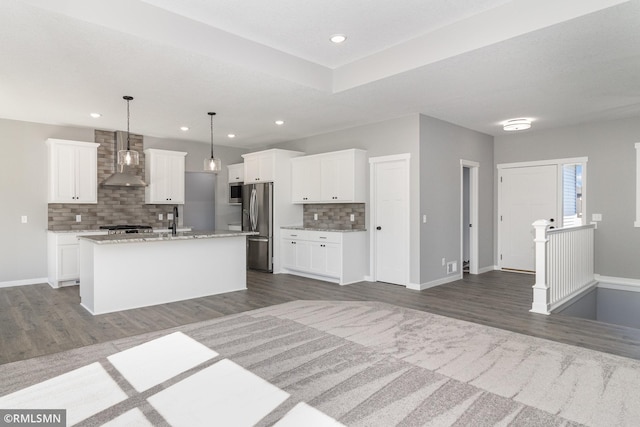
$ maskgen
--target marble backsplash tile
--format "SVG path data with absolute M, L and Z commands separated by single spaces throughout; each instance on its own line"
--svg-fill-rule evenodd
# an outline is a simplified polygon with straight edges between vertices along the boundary
M 303 226 L 310 228 L 326 229 L 365 230 L 365 203 L 336 203 L 334 204 L 305 204 L 303 207 Z M 349 220 L 352 213 L 354 216 L 354 221 Z M 314 214 L 318 214 L 318 219 L 314 220 Z
M 166 214 L 172 211 L 173 205 L 159 205 L 145 204 L 145 189 L 138 187 L 102 187 L 101 183 L 114 172 L 115 136 L 114 131 L 95 130 L 95 142 L 99 143 L 98 152 L 98 204 L 64 204 L 56 203 L 48 204 L 48 230 L 85 230 L 96 229 L 101 225 L 128 224 L 149 225 L 155 228 L 161 228 L 169 225 L 166 220 L 158 220 L 158 214 L 162 213 L 166 219 Z M 140 176 L 144 176 L 145 161 L 143 149 L 143 139 L 142 135 L 130 134 L 131 148 L 139 152 L 140 156 L 140 163 L 133 171 Z M 76 222 L 76 215 L 81 215 L 81 222 Z

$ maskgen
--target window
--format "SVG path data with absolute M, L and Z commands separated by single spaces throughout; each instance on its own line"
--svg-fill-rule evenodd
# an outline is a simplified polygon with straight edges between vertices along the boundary
M 569 227 L 580 226 L 584 224 L 583 216 L 582 171 L 582 164 L 562 164 L 562 189 L 563 211 L 563 227 Z

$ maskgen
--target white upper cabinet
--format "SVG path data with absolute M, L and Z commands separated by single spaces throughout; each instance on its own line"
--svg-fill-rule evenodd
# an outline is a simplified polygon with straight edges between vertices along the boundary
M 278 171 L 286 170 L 288 178 L 289 170 L 289 159 L 293 157 L 299 156 L 304 153 L 294 151 L 274 149 L 267 150 L 253 153 L 243 154 L 244 164 L 244 183 L 247 184 L 263 182 L 273 182 L 277 181 L 277 174 L 282 178 L 282 173 L 279 174 Z
M 244 165 L 245 164 L 241 163 L 236 164 L 228 165 L 228 183 L 244 182 Z
M 95 143 L 54 139 L 48 139 L 46 143 L 48 147 L 48 203 L 97 203 L 97 148 L 99 144 Z
M 340 151 L 301 157 L 292 159 L 292 203 L 362 203 L 366 201 L 367 163 L 367 151 L 356 149 Z
M 266 182 L 270 182 L 274 181 L 275 161 L 275 157 L 273 153 L 265 152 L 260 152 L 243 155 L 244 161 L 244 173 L 245 183 Z
M 186 152 L 181 152 L 153 149 L 145 149 L 145 180 L 148 185 L 145 189 L 145 203 L 150 204 L 184 204 L 185 196 L 185 160 Z

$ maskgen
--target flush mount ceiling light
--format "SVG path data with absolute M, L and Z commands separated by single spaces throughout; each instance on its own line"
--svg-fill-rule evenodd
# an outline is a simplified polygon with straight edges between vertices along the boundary
M 280 126 L 284 124 L 284 121 L 282 120 L 276 120 L 275 123 L 276 125 Z
M 181 126 L 180 129 L 181 131 L 185 132 L 189 130 L 189 127 L 185 126 Z
M 218 173 L 221 169 L 221 161 L 219 158 L 215 158 L 213 154 L 213 116 L 217 114 L 214 112 L 207 112 L 210 117 L 211 141 L 211 151 L 210 158 L 206 158 L 204 161 L 204 170 L 209 172 Z
M 343 34 L 335 34 L 330 37 L 330 41 L 335 44 L 340 44 L 346 41 L 347 37 Z
M 516 131 L 529 129 L 531 126 L 531 119 L 523 118 L 519 118 L 515 119 L 510 119 L 503 123 L 503 131 Z
M 99 113 L 90 113 L 90 116 L 93 118 L 100 118 L 101 116 L 101 114 Z
M 129 105 L 131 100 L 134 98 L 130 96 L 123 96 L 123 98 L 127 103 L 127 145 L 126 150 L 122 150 L 118 151 L 118 165 L 125 165 L 130 166 L 139 164 L 139 154 L 137 151 L 131 150 L 130 145 L 130 126 L 129 128 L 130 120 L 130 110 Z
M 228 137 L 228 138 L 232 139 L 236 137 L 236 135 L 232 133 L 231 133 L 227 135 Z

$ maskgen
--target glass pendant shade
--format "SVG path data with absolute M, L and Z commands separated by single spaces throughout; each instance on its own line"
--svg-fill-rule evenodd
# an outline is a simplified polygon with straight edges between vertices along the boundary
M 139 164 L 139 153 L 136 151 L 126 149 L 128 150 L 118 150 L 118 165 L 124 165 L 131 166 Z
M 204 162 L 204 167 L 205 171 L 215 172 L 216 173 L 220 171 L 221 169 L 221 160 L 218 158 L 210 157 L 212 158 L 205 159 Z

